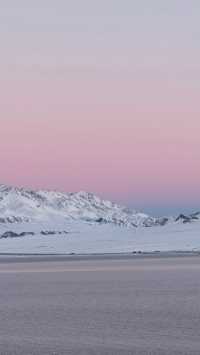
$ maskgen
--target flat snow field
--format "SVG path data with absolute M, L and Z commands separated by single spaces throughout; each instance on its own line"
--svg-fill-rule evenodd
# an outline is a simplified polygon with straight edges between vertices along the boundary
M 1 287 L 0 300 L 1 317 L 0 338 L 0 354 L 4 355 L 67 355 L 184 355 L 199 355 L 200 351 L 200 257 L 175 257 L 173 258 L 128 258 L 112 260 L 105 259 L 99 260 L 39 262 L 0 262 L 0 283 Z
M 200 222 L 195 222 L 186 224 L 180 223 L 172 223 L 165 226 L 130 228 L 107 225 L 88 224 L 83 222 L 68 222 L 56 225 L 54 221 L 51 223 L 25 223 L 0 225 L 0 235 L 9 230 L 19 233 L 22 232 L 34 232 L 36 235 L 14 238 L 0 239 L 0 254 L 72 254 L 70 253 L 80 254 L 129 253 L 142 251 L 143 252 L 152 252 L 159 251 L 163 252 L 170 251 L 200 251 Z M 53 230 L 68 232 L 63 234 L 49 235 L 41 235 L 42 230 Z

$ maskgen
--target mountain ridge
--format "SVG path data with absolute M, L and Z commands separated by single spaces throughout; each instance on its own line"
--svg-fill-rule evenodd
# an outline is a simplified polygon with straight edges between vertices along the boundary
M 36 190 L 14 187 L 1 184 L 0 187 L 0 223 L 6 222 L 10 223 L 19 222 L 25 222 L 37 220 L 41 220 L 51 218 L 55 214 L 62 216 L 65 218 L 81 220 L 86 222 L 107 223 L 112 223 L 118 225 L 132 227 L 137 227 L 141 225 L 153 225 L 157 223 L 157 219 L 153 218 L 148 215 L 100 198 L 92 193 L 83 191 L 66 193 L 53 190 Z
M 181 214 L 177 217 L 153 217 L 141 212 L 135 210 L 101 198 L 90 192 L 81 191 L 77 192 L 61 192 L 54 190 L 34 190 L 21 187 L 17 187 L 0 184 L 0 223 L 38 222 L 51 220 L 57 217 L 67 220 L 80 220 L 89 223 L 109 223 L 120 226 L 133 227 L 149 227 L 159 225 L 163 226 L 168 223 L 172 222 L 177 223 L 188 223 L 200 219 L 200 212 L 196 212 L 189 215 L 185 215 Z

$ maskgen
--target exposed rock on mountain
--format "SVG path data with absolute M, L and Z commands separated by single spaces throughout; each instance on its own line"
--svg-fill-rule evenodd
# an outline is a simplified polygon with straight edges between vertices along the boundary
M 63 222 L 75 220 L 93 224 L 110 224 L 135 228 L 141 226 L 146 227 L 159 226 L 163 226 L 170 223 L 188 223 L 200 219 L 200 211 L 189 215 L 180 214 L 177 218 L 172 218 L 163 217 L 155 218 L 109 201 L 101 199 L 93 194 L 85 192 L 71 193 L 66 193 L 54 191 L 44 191 L 46 190 L 37 191 L 21 188 L 10 187 L 5 185 L 0 185 L 0 224 L 26 223 L 30 222 L 41 223 L 50 221 L 51 225 L 55 220 L 55 227 Z
M 91 193 L 82 192 L 74 193 L 64 193 L 53 191 L 35 191 L 19 188 L 9 187 L 4 185 L 0 185 L 0 223 L 15 223 L 35 221 L 44 221 L 59 216 L 65 219 L 73 219 L 93 223 L 110 223 L 121 226 L 133 227 L 144 226 L 149 226 L 159 224 L 159 219 L 152 218 L 147 215 L 116 204 L 109 201 L 103 200 Z

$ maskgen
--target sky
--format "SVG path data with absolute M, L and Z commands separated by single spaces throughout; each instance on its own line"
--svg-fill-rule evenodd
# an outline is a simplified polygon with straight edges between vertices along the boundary
M 193 210 L 200 207 L 200 17 L 200 8 L 198 0 L 170 0 L 166 1 L 154 0 L 124 0 L 83 0 L 47 0 L 0 0 L 0 38 L 1 46 L 0 69 L 0 183 L 36 188 L 55 189 L 65 191 L 75 191 L 84 190 L 91 191 L 101 196 L 139 209 L 158 214 Z

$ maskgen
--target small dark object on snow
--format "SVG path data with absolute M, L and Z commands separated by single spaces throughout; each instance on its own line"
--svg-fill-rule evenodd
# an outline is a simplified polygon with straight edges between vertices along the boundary
M 2 234 L 0 238 L 2 239 L 5 238 L 5 239 L 8 238 L 13 238 L 20 237 L 20 235 L 16 233 L 11 231 L 9 231 L 5 232 L 4 234 Z

